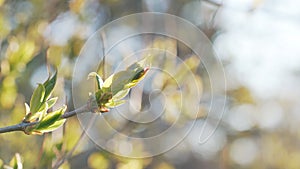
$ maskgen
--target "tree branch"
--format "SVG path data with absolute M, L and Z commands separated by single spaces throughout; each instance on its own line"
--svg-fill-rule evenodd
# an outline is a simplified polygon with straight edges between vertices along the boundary
M 21 123 L 14 125 L 1 128 L 0 129 L 0 133 L 4 133 L 16 131 L 24 131 L 26 127 L 34 125 L 38 123 L 39 122 L 35 122 L 29 123 L 21 122 Z
M 21 123 L 14 125 L 1 128 L 0 129 L 0 134 L 3 133 L 5 133 L 17 131 L 22 131 L 24 132 L 26 128 L 27 127 L 32 126 L 38 123 L 39 122 L 30 122 L 32 123 L 21 122 Z M 69 112 L 65 112 L 61 117 L 62 118 L 69 118 L 77 114 L 84 113 L 84 112 L 88 112 L 89 110 L 88 106 L 86 105 L 83 106 L 79 108 Z
M 89 109 L 87 105 L 85 105 L 79 108 L 69 112 L 66 112 L 60 117 L 64 118 L 68 118 L 73 116 L 77 114 L 83 113 L 89 111 Z

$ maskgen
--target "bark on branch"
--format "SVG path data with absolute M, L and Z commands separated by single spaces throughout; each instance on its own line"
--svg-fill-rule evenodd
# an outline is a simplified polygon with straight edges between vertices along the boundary
M 24 132 L 27 126 L 28 127 L 36 124 L 39 122 L 30 122 L 32 123 L 21 122 L 21 123 L 5 127 L 0 128 L 0 134 L 3 133 L 13 132 L 16 131 L 22 131 Z M 65 118 L 69 118 L 76 115 L 76 114 L 85 113 L 83 112 L 88 112 L 89 110 L 88 106 L 86 105 L 83 106 L 79 108 L 69 112 L 66 112 L 60 117 Z

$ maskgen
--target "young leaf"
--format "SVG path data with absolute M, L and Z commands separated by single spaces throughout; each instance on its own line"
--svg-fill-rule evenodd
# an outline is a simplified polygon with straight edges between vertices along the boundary
M 59 97 L 55 97 L 50 99 L 47 101 L 48 106 L 48 110 L 49 109 L 54 106 L 54 105 L 56 102 L 58 98 Z
M 140 81 L 144 78 L 149 68 L 143 68 L 138 65 L 140 64 L 132 64 L 127 70 L 118 72 L 118 73 L 112 75 L 104 81 L 103 87 L 103 91 L 106 92 L 111 91 L 113 96 L 114 95 L 117 94 L 119 91 L 128 89 L 134 87 Z
M 137 85 L 137 83 L 141 81 L 145 76 L 147 72 L 149 69 L 150 68 L 146 68 L 142 70 L 139 70 L 139 73 L 138 71 L 132 79 L 131 82 L 125 85 L 124 88 L 131 88 Z
M 48 78 L 47 81 L 45 81 L 43 85 L 44 85 L 45 89 L 45 96 L 43 101 L 46 101 L 50 97 L 56 83 L 57 77 L 57 71 L 55 71 L 55 74 L 51 77 Z
M 89 72 L 88 79 L 93 78 L 95 77 L 97 81 L 97 85 L 98 89 L 101 89 L 103 85 L 103 81 L 101 77 L 95 72 L 91 72 L 90 74 Z
M 130 83 L 132 78 L 136 75 L 135 74 L 133 70 L 132 72 L 131 70 L 129 71 L 121 71 L 117 73 L 112 75 L 107 79 L 104 82 L 103 87 L 103 91 L 106 92 L 112 92 L 112 95 L 114 95 L 118 93 L 119 91 L 127 89 L 125 88 L 124 88 L 126 84 Z
M 124 89 L 126 90 L 122 90 L 117 93 L 116 94 L 112 96 L 112 100 L 116 100 L 114 101 L 120 100 L 127 96 L 128 92 L 129 94 L 130 89 Z
M 26 102 L 25 105 L 25 113 L 26 111 L 25 115 L 27 116 L 30 112 L 30 108 L 28 104 Z
M 116 107 L 120 105 L 125 103 L 126 101 L 125 100 L 121 100 L 115 101 L 112 100 L 110 101 L 109 102 L 105 104 L 105 106 L 111 108 Z
M 136 70 L 144 67 L 147 67 L 151 66 L 147 63 L 149 60 L 148 61 L 149 57 L 148 59 L 147 57 L 139 61 L 134 63 L 127 68 L 127 70 L 133 70 L 138 71 Z
M 144 68 L 143 69 L 138 71 L 134 78 L 133 77 L 132 81 L 139 81 L 143 79 L 148 71 L 149 71 L 150 68 L 148 67 Z
M 33 122 L 38 120 L 39 122 L 46 114 L 48 109 L 48 105 L 47 102 L 44 102 L 40 107 L 40 109 L 34 114 L 28 114 L 30 115 L 26 116 L 26 120 L 30 122 Z
M 34 114 L 39 110 L 41 105 L 42 105 L 44 99 L 45 93 L 45 89 L 43 85 L 41 84 L 39 84 L 37 88 L 34 91 L 30 101 L 30 109 L 32 114 Z
M 140 65 L 145 65 L 145 59 L 141 60 L 143 61 L 137 62 L 129 66 L 126 70 L 115 73 L 110 76 L 103 82 L 99 75 L 97 73 L 93 72 L 89 74 L 88 78 L 95 77 L 99 77 L 98 84 L 98 88 L 99 90 L 95 92 L 95 97 L 98 107 L 99 110 L 100 108 L 100 112 L 106 112 L 110 110 L 106 107 L 115 107 L 124 103 L 125 101 L 120 99 L 123 99 L 129 93 L 130 89 L 131 88 L 135 86 L 140 81 L 144 78 L 149 68 L 144 68 Z
M 104 82 L 102 86 L 102 88 L 110 88 L 111 84 L 112 84 L 112 80 L 113 80 L 115 74 L 113 74 L 107 78 Z
M 45 128 L 40 128 L 35 130 L 35 133 L 39 134 L 48 133 L 46 132 L 51 132 L 57 129 L 65 123 L 66 119 L 62 119 L 58 120 L 53 123 Z
M 106 103 L 110 100 L 112 99 L 112 94 L 109 92 L 102 93 L 96 92 L 96 99 L 98 106 L 104 105 Z
M 66 110 L 67 107 L 65 106 L 60 109 L 53 112 L 47 114 L 34 129 L 32 132 L 34 133 L 32 134 L 39 134 L 47 132 L 50 132 L 55 130 L 61 126 L 62 125 L 63 125 L 66 119 L 62 119 L 61 116 Z
M 131 82 L 131 80 L 135 75 L 134 71 L 123 71 L 116 73 L 113 79 L 111 87 L 112 93 L 114 95 L 118 93 L 119 91 L 127 89 L 128 88 L 125 88 L 126 85 Z

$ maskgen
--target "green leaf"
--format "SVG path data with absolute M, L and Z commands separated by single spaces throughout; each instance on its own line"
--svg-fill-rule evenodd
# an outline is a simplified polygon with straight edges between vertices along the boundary
M 122 90 L 117 93 L 116 94 L 112 96 L 112 100 L 116 100 L 114 101 L 120 100 L 127 96 L 130 90 L 131 89 L 124 89 L 126 90 Z
M 135 75 L 134 71 L 130 70 L 125 70 L 127 71 L 121 71 L 117 73 L 112 75 L 107 79 L 105 81 L 103 85 L 103 91 L 106 92 L 112 92 L 112 95 L 114 95 L 120 91 L 123 90 L 128 89 L 124 87 L 126 86 L 125 85 L 131 82 L 132 79 Z
M 53 112 L 47 114 L 34 129 L 33 132 L 35 134 L 39 134 L 47 132 L 51 132 L 55 130 L 61 126 L 62 125 L 63 125 L 66 119 L 62 119 L 61 116 L 66 110 L 67 107 L 65 106 L 60 109 Z
M 40 107 L 40 109 L 34 114 L 29 114 L 28 118 L 27 116 L 26 118 L 27 122 L 29 119 L 29 122 L 40 121 L 46 114 L 48 109 L 48 105 L 47 102 L 44 102 Z
M 55 102 L 56 103 L 58 99 L 58 97 L 53 97 L 55 98 L 52 98 L 47 101 L 48 106 L 48 110 L 49 109 L 54 106 Z
M 88 77 L 89 78 L 93 77 L 97 77 L 99 76 L 98 88 L 99 90 L 95 92 L 95 96 L 98 106 L 100 109 L 104 109 L 107 107 L 115 107 L 124 103 L 126 101 L 120 100 L 127 96 L 131 88 L 137 85 L 139 81 L 141 81 L 145 76 L 149 68 L 142 68 L 144 67 L 140 66 L 145 64 L 145 59 L 140 62 L 137 62 L 128 67 L 126 70 L 115 73 L 110 76 L 103 82 L 99 75 L 95 72 L 91 72 Z
M 117 101 L 110 100 L 109 102 L 104 105 L 107 107 L 112 108 L 120 105 L 125 103 L 127 101 L 123 100 L 119 100 Z
M 32 114 L 35 114 L 40 108 L 43 102 L 45 95 L 45 89 L 43 85 L 42 84 L 38 84 L 38 87 L 35 89 L 31 98 L 30 105 L 30 109 Z
M 96 78 L 97 82 L 97 85 L 98 89 L 101 89 L 103 85 L 103 81 L 101 77 L 95 72 L 91 72 L 90 74 L 89 72 L 88 79 L 92 78 Z
M 146 68 L 144 68 L 141 70 L 136 71 L 136 75 L 133 77 L 132 82 L 138 81 L 136 82 L 138 82 L 142 80 L 145 76 L 149 69 L 148 67 Z
M 144 67 L 148 67 L 151 65 L 146 62 L 150 61 L 148 59 L 150 58 L 147 57 L 139 61 L 134 63 L 127 68 L 127 70 L 131 70 L 138 71 L 136 70 Z
M 126 85 L 131 82 L 131 79 L 135 76 L 134 71 L 123 71 L 119 72 L 114 75 L 111 87 L 112 93 L 114 95 L 118 93 L 119 91 L 127 89 L 128 88 L 125 88 Z
M 112 84 L 112 80 L 113 80 L 115 74 L 113 74 L 107 78 L 104 82 L 102 87 L 105 88 L 110 88 L 111 84 Z
M 50 97 L 56 83 L 57 77 L 57 71 L 55 71 L 54 75 L 51 77 L 50 77 L 45 81 L 43 85 L 44 85 L 45 89 L 45 96 L 43 101 L 46 101 Z
M 112 94 L 108 92 L 104 93 L 100 93 L 96 92 L 96 98 L 98 106 L 104 105 L 105 103 L 110 102 L 108 101 L 112 99 Z
M 112 108 L 120 105 L 125 103 L 127 101 L 123 100 L 120 99 L 122 99 L 129 93 L 130 89 L 124 89 L 126 90 L 122 90 L 115 94 L 105 105 L 107 107 Z
M 141 81 L 145 76 L 149 68 L 145 68 L 141 67 L 139 63 L 135 63 L 133 64 L 126 69 L 128 70 L 118 72 L 118 73 L 112 75 L 105 80 L 103 86 L 102 90 L 105 92 L 112 92 L 112 95 L 114 95 L 118 93 L 119 91 L 128 89 L 133 87 L 137 85 L 137 83 Z
M 30 108 L 28 104 L 26 102 L 25 105 L 25 115 L 27 116 L 30 112 Z

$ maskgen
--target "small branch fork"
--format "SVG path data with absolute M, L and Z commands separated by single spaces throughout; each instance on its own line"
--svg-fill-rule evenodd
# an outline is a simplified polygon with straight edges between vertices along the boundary
M 39 122 L 30 122 L 32 123 L 21 122 L 21 123 L 14 125 L 9 126 L 1 128 L 0 129 L 0 134 L 3 133 L 5 133 L 17 131 L 22 131 L 24 132 L 27 127 L 32 126 L 38 123 Z M 90 111 L 90 110 L 87 105 L 85 105 L 79 108 L 69 112 L 65 112 L 61 117 L 62 118 L 69 118 L 76 115 L 77 114 L 88 112 Z

